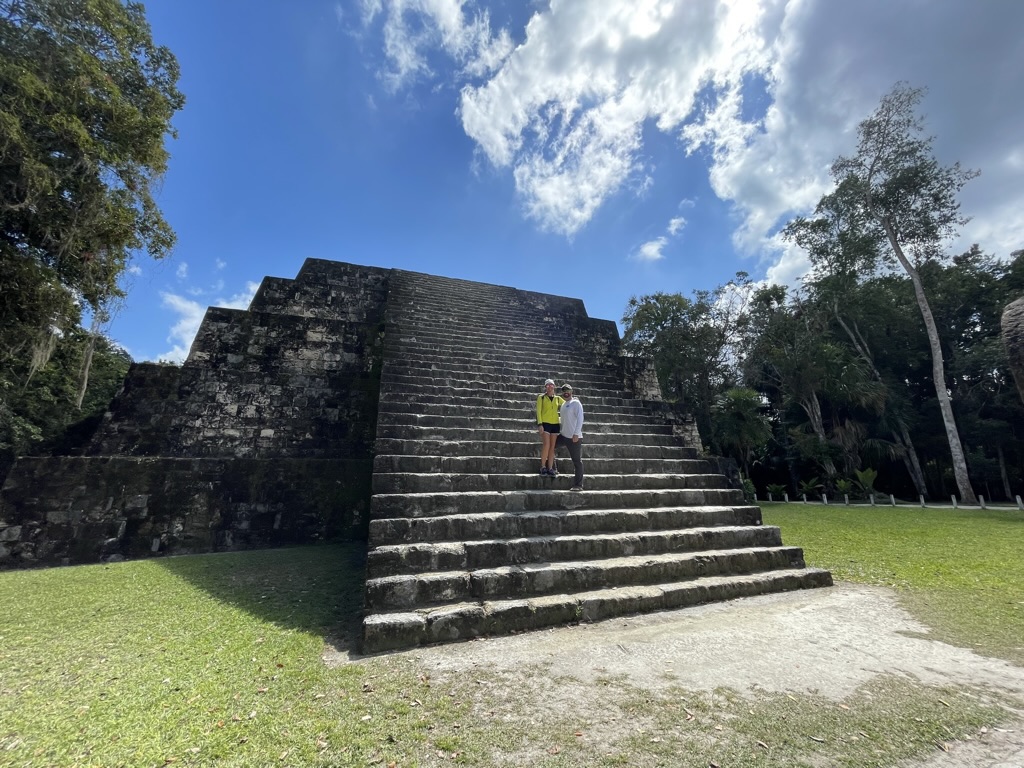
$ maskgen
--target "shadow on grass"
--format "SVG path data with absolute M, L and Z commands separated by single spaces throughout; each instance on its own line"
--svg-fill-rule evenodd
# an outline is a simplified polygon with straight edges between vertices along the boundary
M 257 618 L 281 626 L 323 636 L 324 641 L 340 651 L 357 652 L 361 627 L 363 592 L 365 585 L 366 542 L 353 542 L 275 549 L 172 557 L 157 561 L 163 568 L 221 601 L 243 610 Z

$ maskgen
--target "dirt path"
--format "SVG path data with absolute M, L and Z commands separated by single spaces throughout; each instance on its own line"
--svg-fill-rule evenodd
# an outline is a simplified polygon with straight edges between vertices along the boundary
M 638 688 L 657 689 L 672 685 L 694 690 L 711 690 L 723 686 L 742 692 L 758 688 L 768 691 L 813 693 L 840 700 L 881 674 L 903 675 L 927 684 L 964 684 L 990 686 L 1024 696 L 1024 668 L 927 638 L 928 628 L 916 622 L 899 605 L 893 592 L 844 582 L 833 588 L 760 597 L 678 611 L 412 651 L 408 655 L 437 677 L 488 667 L 508 675 L 541 664 L 550 668 L 551 676 L 575 678 L 583 687 L 620 674 Z M 922 761 L 901 764 L 900 768 L 1024 768 L 1024 717 L 1018 722 L 984 734 L 976 741 L 955 743 L 950 751 Z

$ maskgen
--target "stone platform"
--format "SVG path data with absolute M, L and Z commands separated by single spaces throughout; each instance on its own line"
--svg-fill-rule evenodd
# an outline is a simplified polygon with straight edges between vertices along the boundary
M 247 311 L 210 308 L 183 366 L 135 365 L 95 435 L 72 456 L 20 460 L 0 492 L 0 567 L 86 562 L 352 538 L 369 540 L 363 650 L 367 653 L 681 607 L 742 596 L 832 584 L 828 572 L 805 568 L 801 549 L 783 545 L 779 529 L 762 525 L 759 508 L 745 503 L 729 463 L 702 455 L 693 422 L 664 404 L 649 363 L 622 356 L 615 323 L 590 318 L 580 300 L 417 273 L 308 259 L 296 279 L 266 278 Z M 585 490 L 570 493 L 571 463 L 562 455 L 557 478 L 540 477 L 534 404 L 546 378 L 572 384 L 584 407 Z

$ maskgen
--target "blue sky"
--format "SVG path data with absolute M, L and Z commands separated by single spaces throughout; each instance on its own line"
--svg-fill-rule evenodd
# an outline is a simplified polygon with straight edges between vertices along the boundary
M 929 88 L 923 108 L 941 160 L 982 170 L 961 198 L 971 221 L 955 249 L 974 241 L 998 257 L 1024 246 L 1024 105 L 1018 95 L 1024 79 L 1024 2 L 925 0 L 839 2 L 835 0 L 568 0 L 549 2 L 462 2 L 458 0 L 216 0 L 154 0 L 146 5 L 155 40 L 178 56 L 187 104 L 174 120 L 179 137 L 168 141 L 172 159 L 157 200 L 179 238 L 174 255 L 160 262 L 137 258 L 127 281 L 129 295 L 108 330 L 138 360 L 182 360 L 207 306 L 245 307 L 263 276 L 293 277 L 307 256 L 426 272 L 583 298 L 591 316 L 619 320 L 631 295 L 715 287 L 743 269 L 756 279 L 793 283 L 805 269 L 802 255 L 778 241 L 777 230 L 793 215 L 807 211 L 828 188 L 828 166 L 835 156 L 853 149 L 855 127 L 898 79 Z

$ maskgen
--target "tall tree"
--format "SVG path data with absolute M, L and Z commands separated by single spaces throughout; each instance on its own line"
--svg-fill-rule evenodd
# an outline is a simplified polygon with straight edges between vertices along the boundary
M 967 503 L 976 503 L 946 381 L 942 347 L 936 324 L 919 271 L 921 264 L 942 258 L 944 244 L 966 220 L 961 214 L 957 196 L 964 185 L 977 174 L 956 165 L 942 167 L 932 153 L 933 138 L 923 135 L 923 120 L 915 113 L 925 91 L 899 83 L 884 97 L 875 112 L 859 125 L 856 155 L 837 158 L 831 169 L 839 194 L 845 196 L 850 207 L 877 225 L 889 247 L 885 254 L 895 259 L 910 278 L 928 337 L 932 361 L 932 377 L 950 451 L 955 479 L 961 498 Z
M 175 237 L 153 199 L 154 187 L 168 164 L 164 138 L 175 134 L 170 121 L 184 101 L 177 87 L 178 62 L 167 48 L 154 44 L 142 3 L 113 0 L 0 0 L 0 370 L 18 366 L 53 345 L 50 337 L 80 323 L 82 305 L 95 313 L 120 292 L 118 281 L 134 252 L 144 251 L 157 259 L 169 252 Z
M 714 440 L 717 446 L 722 452 L 735 458 L 740 462 L 744 476 L 749 478 L 749 469 L 750 463 L 756 452 L 764 448 L 772 437 L 771 425 L 764 413 L 765 406 L 759 393 L 749 388 L 733 387 L 720 394 L 712 408 Z
M 904 398 L 892 396 L 902 379 L 897 378 L 891 383 L 885 380 L 878 368 L 870 339 L 870 327 L 891 308 L 884 305 L 890 299 L 886 292 L 868 289 L 880 261 L 878 227 L 860 207 L 851 205 L 851 196 L 840 191 L 824 196 L 818 204 L 813 218 L 798 217 L 784 228 L 783 236 L 806 250 L 811 263 L 811 270 L 804 280 L 804 288 L 811 300 L 830 314 L 849 344 L 878 384 L 886 390 L 886 407 L 882 417 L 889 427 L 889 432 L 919 495 L 929 495 L 917 450 L 912 440 L 902 405 Z
M 711 410 L 717 396 L 735 382 L 734 357 L 732 349 L 750 285 L 746 273 L 737 273 L 736 279 L 711 291 L 694 291 L 692 299 L 679 294 L 658 293 L 630 299 L 624 317 L 624 348 L 628 353 L 653 359 L 662 389 L 666 397 L 683 405 L 693 413 L 703 442 L 709 445 L 712 439 Z

